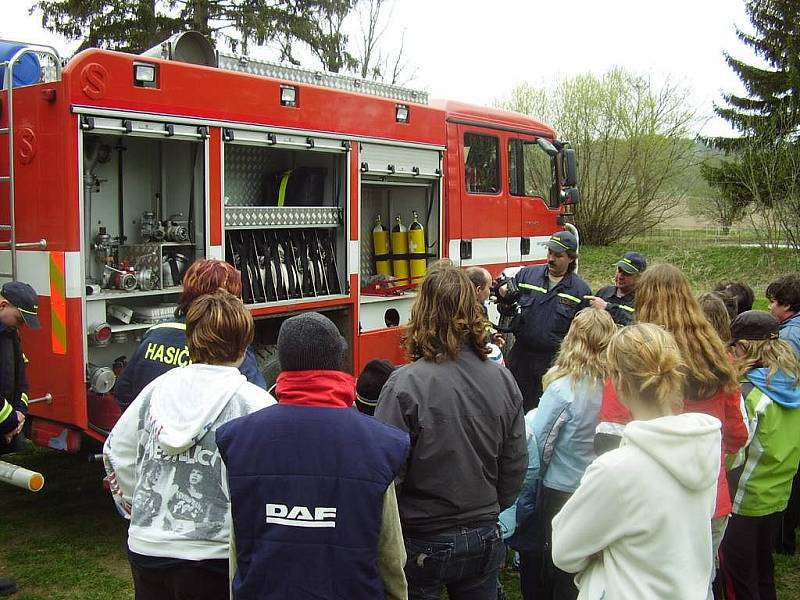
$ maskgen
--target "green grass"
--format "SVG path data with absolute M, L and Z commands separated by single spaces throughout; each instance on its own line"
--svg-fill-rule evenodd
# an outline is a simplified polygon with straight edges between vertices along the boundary
M 0 575 L 17 578 L 20 591 L 14 600 L 125 600 L 133 597 L 131 578 L 125 552 L 126 524 L 116 513 L 109 495 L 102 487 L 103 470 L 101 464 L 84 462 L 75 457 L 37 450 L 2 458 L 43 473 L 46 480 L 44 491 L 35 494 L 0 484 L 0 511 L 2 522 L 0 529 Z M 762 291 L 771 280 L 784 273 L 800 270 L 800 252 L 734 247 L 694 234 L 686 235 L 645 237 L 607 247 L 582 247 L 580 273 L 594 290 L 611 282 L 616 261 L 625 251 L 636 250 L 644 254 L 650 263 L 671 262 L 685 271 L 697 293 L 709 290 L 719 280 L 737 280 L 747 282 L 756 289 L 757 308 L 767 308 Z M 779 557 L 775 560 L 780 600 L 800 600 L 800 557 Z M 510 600 L 520 600 L 518 577 L 504 572 L 502 578 Z
M 579 272 L 594 291 L 611 283 L 615 272 L 614 264 L 625 251 L 637 251 L 644 255 L 649 265 L 666 262 L 676 265 L 687 275 L 694 290 L 698 293 L 710 291 L 717 282 L 727 280 L 741 281 L 749 284 L 756 293 L 757 303 L 753 308 L 766 309 L 764 291 L 769 282 L 786 273 L 800 271 L 800 252 L 787 249 L 763 249 L 759 247 L 742 247 L 721 243 L 710 242 L 706 239 L 680 236 L 671 237 L 649 236 L 634 239 L 626 243 L 618 243 L 605 247 L 585 246 L 581 247 Z
M 0 575 L 16 579 L 20 590 L 14 600 L 121 600 L 133 598 L 132 580 L 125 555 L 126 523 L 116 514 L 110 494 L 102 488 L 103 467 L 97 463 L 89 464 L 76 457 L 43 450 L 33 450 L 25 453 L 1 457 L 8 461 L 42 473 L 45 477 L 45 487 L 40 493 L 33 493 L 0 483 L 0 512 L 2 519 L 0 530 Z

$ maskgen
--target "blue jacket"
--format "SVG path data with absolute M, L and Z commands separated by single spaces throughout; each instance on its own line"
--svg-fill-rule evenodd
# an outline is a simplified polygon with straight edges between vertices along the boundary
M 574 273 L 569 273 L 557 284 L 551 288 L 549 279 L 547 266 L 538 265 L 525 267 L 516 275 L 515 279 L 521 293 L 519 303 L 521 310 L 521 318 L 518 328 L 515 332 L 516 342 L 521 344 L 529 350 L 546 354 L 554 354 L 560 346 L 576 313 L 587 306 L 589 302 L 583 297 L 592 294 L 589 286 Z
M 509 544 L 518 551 L 529 551 L 542 548 L 542 529 L 535 513 L 539 508 L 541 486 L 571 494 L 577 489 L 586 469 L 596 457 L 593 447 L 593 438 L 598 421 L 603 389 L 602 384 L 593 385 L 585 378 L 575 383 L 571 378 L 563 377 L 551 383 L 544 392 L 538 408 L 526 415 L 526 422 L 532 421 L 533 434 L 528 439 L 529 465 L 516 505 L 517 528 Z
M 533 424 L 533 434 L 536 440 L 537 447 L 541 449 L 543 459 L 548 465 L 543 480 L 545 487 L 556 490 L 570 493 L 576 490 L 587 467 L 596 457 L 593 446 L 594 435 L 598 423 L 603 391 L 602 383 L 593 385 L 585 377 L 576 383 L 571 377 L 562 377 L 552 382 L 543 393 Z
M 114 393 L 118 403 L 124 412 L 127 408 L 144 388 L 155 379 L 173 368 L 191 365 L 187 343 L 185 319 L 177 319 L 176 321 L 157 324 L 147 330 L 140 344 L 115 384 Z M 252 383 L 264 389 L 268 387 L 259 369 L 253 351 L 248 347 L 244 360 L 238 370 Z
M 798 357 L 800 357 L 800 313 L 798 313 L 793 316 L 783 321 L 779 327 L 779 334 L 780 338 L 785 340 L 791 344 Z
M 226 424 L 217 431 L 217 443 L 227 469 L 236 545 L 238 568 L 232 585 L 235 600 L 267 599 L 274 600 L 313 598 L 340 599 L 384 599 L 385 594 L 377 560 L 384 494 L 406 460 L 410 443 L 407 434 L 351 409 L 278 404 Z

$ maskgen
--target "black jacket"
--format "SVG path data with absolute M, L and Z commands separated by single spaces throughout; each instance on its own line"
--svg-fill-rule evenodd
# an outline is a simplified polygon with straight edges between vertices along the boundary
M 631 324 L 634 320 L 635 316 L 635 291 L 620 297 L 616 295 L 617 286 L 611 285 L 598 290 L 596 296 L 602 299 L 608 303 L 606 310 L 610 313 L 615 323 L 623 326 Z
M 20 337 L 17 330 L 0 325 L 0 434 L 5 434 L 14 430 L 18 424 L 16 410 L 26 415 L 28 410 L 27 401 L 28 386 L 26 372 L 26 366 L 27 360 L 22 351 Z
M 489 361 L 483 361 L 470 349 L 466 349 L 456 359 L 437 364 L 423 359 L 402 367 L 390 376 L 381 393 L 375 417 L 411 433 L 411 450 L 405 470 L 398 478 L 398 502 L 404 532 L 430 533 L 462 526 L 473 526 L 496 523 L 498 513 L 515 501 L 527 469 L 528 459 L 521 393 L 509 371 Z

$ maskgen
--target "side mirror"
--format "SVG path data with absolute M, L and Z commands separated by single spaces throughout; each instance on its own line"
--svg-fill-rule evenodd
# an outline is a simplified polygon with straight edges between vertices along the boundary
M 563 149 L 562 162 L 564 177 L 563 185 L 567 188 L 573 188 L 578 185 L 577 168 L 577 162 L 574 149 L 568 148 Z
M 579 204 L 581 199 L 580 193 L 578 188 L 573 187 L 565 189 L 562 193 L 561 204 L 565 206 L 573 206 Z

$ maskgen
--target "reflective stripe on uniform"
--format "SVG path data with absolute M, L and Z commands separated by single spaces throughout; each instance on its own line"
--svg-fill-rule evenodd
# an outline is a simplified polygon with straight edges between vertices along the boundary
M 565 299 L 569 300 L 577 304 L 578 304 L 582 303 L 580 299 L 574 296 L 564 293 L 558 293 L 558 296 Z
M 523 289 L 527 289 L 537 291 L 543 293 L 547 293 L 547 289 L 546 289 L 542 287 L 530 284 L 524 283 L 518 283 L 518 288 Z
M 4 422 L 13 412 L 14 410 L 11 404 L 7 400 L 3 400 L 2 408 L 0 408 L 0 423 Z
M 378 403 L 377 401 L 373 401 L 369 400 L 358 394 L 356 394 L 356 397 L 359 402 L 367 406 L 376 407 Z
M 635 312 L 635 309 L 632 307 L 625 305 L 616 305 L 623 310 L 633 313 Z
M 28 402 L 29 398 L 27 394 L 28 393 L 23 392 L 20 398 L 23 403 L 27 406 L 28 406 Z

